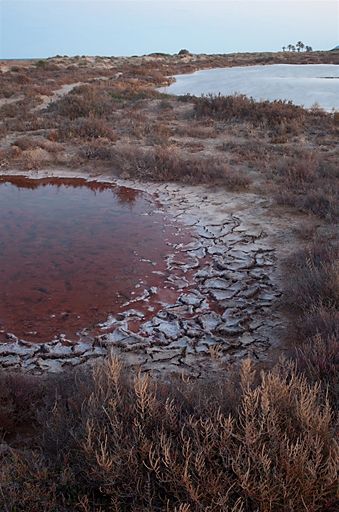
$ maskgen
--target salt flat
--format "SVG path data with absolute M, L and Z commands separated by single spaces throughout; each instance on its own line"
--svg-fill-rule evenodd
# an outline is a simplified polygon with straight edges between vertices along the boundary
M 198 71 L 192 74 L 178 75 L 174 77 L 176 81 L 168 87 L 162 88 L 161 91 L 171 94 L 178 95 L 190 94 L 198 96 L 205 94 L 216 94 L 229 95 L 238 93 L 250 96 L 257 100 L 273 100 L 278 99 L 289 100 L 296 104 L 309 108 L 316 104 L 328 111 L 334 109 L 339 110 L 339 65 L 317 64 L 313 65 L 294 65 L 279 64 L 275 65 L 265 65 L 221 68 Z

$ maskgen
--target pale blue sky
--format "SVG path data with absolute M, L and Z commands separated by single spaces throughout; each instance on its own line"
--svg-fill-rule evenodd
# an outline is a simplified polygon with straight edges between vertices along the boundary
M 339 44 L 339 0 L 210 0 L 206 1 L 198 0 L 133 0 L 0 0 L 0 58 L 25 58 L 46 57 L 58 54 L 77 55 L 127 55 L 151 53 L 157 51 L 174 53 L 184 47 L 196 53 L 224 53 L 242 51 L 275 51 L 288 44 L 301 40 L 317 49 L 329 49 Z

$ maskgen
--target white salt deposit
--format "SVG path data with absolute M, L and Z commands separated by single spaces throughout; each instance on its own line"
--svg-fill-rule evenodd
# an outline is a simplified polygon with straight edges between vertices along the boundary
M 277 64 L 213 69 L 200 71 L 190 74 L 175 76 L 176 81 L 168 87 L 160 89 L 161 92 L 177 95 L 191 94 L 197 96 L 209 94 L 220 94 L 224 95 L 243 94 L 250 96 L 257 100 L 273 100 L 278 99 L 289 100 L 296 104 L 308 108 L 317 105 L 327 111 L 339 110 L 339 65 L 318 64 L 314 65 L 295 65 Z

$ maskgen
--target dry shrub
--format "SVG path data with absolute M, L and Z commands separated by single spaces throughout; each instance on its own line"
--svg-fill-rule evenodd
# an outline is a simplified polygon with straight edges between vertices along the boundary
M 339 317 L 338 313 L 331 318 L 336 324 L 335 331 L 337 332 L 330 338 L 328 330 L 328 317 L 325 325 L 327 327 L 325 336 L 319 333 L 306 341 L 297 351 L 297 360 L 299 368 L 305 373 L 310 381 L 314 383 L 321 382 L 329 395 L 329 398 L 336 408 L 338 408 L 339 402 L 339 358 L 338 354 L 339 324 Z M 329 314 L 326 311 L 326 316 Z
M 245 163 L 250 167 L 256 167 L 262 170 L 267 168 L 270 163 L 272 155 L 272 147 L 260 139 L 254 138 L 251 140 L 240 141 L 236 140 L 231 140 L 223 143 L 216 148 L 219 150 L 228 153 L 232 159 L 240 165 Z
M 157 98 L 160 94 L 151 87 L 145 84 L 143 80 L 140 80 L 140 77 L 136 78 L 134 74 L 129 82 L 125 79 L 120 82 L 115 82 L 113 87 L 109 90 L 109 94 L 114 101 L 122 106 L 127 103 L 132 102 L 135 104 L 144 100 L 148 99 Z
M 16 151 L 16 157 L 18 157 L 28 155 L 31 154 L 26 151 L 34 150 L 39 148 L 53 154 L 53 153 L 57 153 L 60 149 L 60 145 L 56 142 L 42 137 L 32 136 L 24 136 L 15 140 L 12 144 L 12 150 Z M 46 156 L 46 153 L 36 152 L 35 154 L 40 156 L 44 154 L 47 161 L 50 158 Z
M 58 141 L 68 141 L 77 138 L 88 140 L 103 138 L 108 139 L 111 141 L 115 141 L 117 137 L 115 132 L 109 123 L 103 119 L 90 116 L 91 117 L 78 119 L 63 124 L 59 126 L 57 135 Z
M 14 165 L 18 168 L 25 170 L 35 170 L 47 165 L 53 161 L 54 155 L 51 154 L 49 149 L 47 150 L 40 147 L 36 145 L 32 146 L 33 149 L 21 150 L 18 146 L 14 145 L 6 150 L 5 149 L 3 161 L 8 163 L 6 165 L 8 168 L 9 164 Z
M 278 174 L 284 182 L 286 188 L 299 191 L 304 191 L 316 178 L 319 165 L 319 156 L 314 152 L 310 151 L 305 153 L 300 157 L 293 157 L 287 158 L 280 162 L 277 171 Z
M 0 118 L 4 119 L 5 118 L 15 118 L 20 116 L 22 112 L 23 106 L 22 101 L 16 101 L 18 102 L 9 103 L 4 105 L 0 107 Z
M 321 218 L 331 220 L 335 220 L 338 216 L 339 212 L 338 207 L 339 203 L 338 168 L 335 162 L 326 161 L 324 157 L 319 153 L 303 150 L 301 151 L 295 150 L 296 155 L 291 157 L 286 157 L 277 164 L 273 178 L 276 182 L 275 197 L 278 203 L 293 206 L 304 212 L 310 212 Z
M 151 123 L 148 127 L 146 133 L 146 142 L 151 145 L 166 146 L 170 143 L 171 130 L 166 124 L 160 123 Z
M 311 246 L 294 255 L 288 262 L 288 272 L 289 278 L 286 291 L 286 299 L 299 313 L 300 318 L 296 323 L 296 331 L 295 335 L 299 340 L 298 355 L 297 359 L 301 367 L 312 380 L 316 378 L 328 388 L 332 400 L 337 400 L 339 367 L 338 355 L 339 351 L 339 252 L 338 247 L 332 246 L 328 240 L 315 240 Z
M 114 156 L 114 147 L 108 142 L 110 141 L 98 139 L 89 143 L 81 148 L 80 147 L 79 154 L 80 158 L 86 160 L 111 161 Z
M 217 134 L 214 127 L 202 126 L 198 124 L 194 124 L 190 123 L 191 124 L 177 126 L 175 130 L 176 135 L 187 137 L 203 139 L 214 138 L 218 135 Z
M 36 148 L 37 146 L 37 141 L 35 137 L 24 136 L 15 140 L 12 145 L 18 147 L 19 149 L 23 151 Z
M 74 89 L 68 94 L 59 100 L 51 104 L 48 108 L 48 112 L 57 114 L 63 117 L 66 117 L 72 120 L 77 118 L 92 117 L 105 117 L 111 114 L 114 108 L 114 103 L 111 97 L 104 91 L 102 89 L 87 85 L 84 85 Z
M 165 146 L 169 144 L 169 139 L 171 135 L 171 129 L 166 123 L 151 121 L 145 113 L 131 109 L 126 116 L 126 118 L 119 122 L 119 127 L 123 132 L 127 132 L 127 134 L 138 139 L 144 139 L 147 145 L 158 145 Z
M 223 121 L 235 121 L 248 122 L 256 126 L 262 126 L 271 129 L 278 130 L 278 134 L 285 133 L 297 133 L 305 121 L 306 111 L 301 107 L 294 105 L 290 102 L 281 100 L 269 101 L 257 101 L 244 95 L 225 96 L 217 95 L 209 95 L 194 99 L 194 112 L 196 117 L 211 117 Z
M 208 396 L 196 381 L 196 399 L 192 399 L 189 384 L 163 383 L 154 381 L 147 375 L 129 376 L 116 359 L 95 368 L 92 375 L 86 379 L 74 379 L 72 386 L 66 381 L 54 404 L 45 408 L 42 419 L 39 450 L 5 458 L 0 466 L 2 486 L 0 503 L 5 510 L 32 512 L 39 509 L 68 511 L 79 510 L 86 503 L 86 510 L 173 511 L 279 512 L 304 510 L 321 511 L 334 509 L 336 500 L 336 468 L 338 453 L 334 429 L 335 420 L 328 402 L 323 397 L 318 386 L 309 384 L 296 371 L 292 364 L 283 361 L 271 372 L 263 373 L 258 383 L 254 383 L 255 373 L 249 360 L 243 364 L 240 380 L 241 386 L 237 413 L 229 414 L 226 382 L 222 394 L 213 397 L 214 389 L 210 389 Z
M 314 306 L 323 305 L 327 307 L 339 308 L 339 273 L 338 264 L 339 250 L 328 241 L 321 239 L 317 239 L 309 247 L 292 256 L 288 261 L 289 275 L 288 299 L 294 306 L 305 310 L 309 310 Z
M 55 120 L 48 117 L 44 117 L 37 112 L 32 112 L 22 109 L 19 116 L 15 118 L 11 119 L 7 119 L 5 122 L 6 130 L 14 132 L 24 132 L 41 130 L 53 128 L 55 127 Z
M 127 177 L 136 177 L 140 179 L 159 181 L 174 181 L 193 184 L 203 183 L 210 184 L 214 184 L 218 183 L 227 187 L 232 190 L 237 190 L 246 189 L 249 185 L 249 178 L 237 172 L 230 168 L 224 163 L 215 158 L 206 159 L 190 157 L 183 157 L 177 151 L 173 149 L 157 147 L 147 150 L 127 146 L 125 147 L 116 148 L 112 160 L 115 170 Z
M 0 375 L 0 438 L 6 435 L 14 433 L 23 424 L 31 423 L 34 418 L 34 410 L 40 391 L 40 386 L 38 381 L 29 375 L 19 374 L 4 373 Z

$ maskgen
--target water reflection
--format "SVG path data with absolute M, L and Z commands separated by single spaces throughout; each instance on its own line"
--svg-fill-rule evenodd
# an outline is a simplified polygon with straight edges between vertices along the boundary
M 82 178 L 54 178 L 32 179 L 22 176 L 4 176 L 0 178 L 0 184 L 5 183 L 14 185 L 19 189 L 27 189 L 34 190 L 43 187 L 48 187 L 53 186 L 57 188 L 79 188 L 84 187 L 95 192 L 109 191 L 116 196 L 121 203 L 133 204 L 140 194 L 139 190 L 129 188 L 125 187 L 109 186 L 105 183 L 94 181 L 88 181 Z

